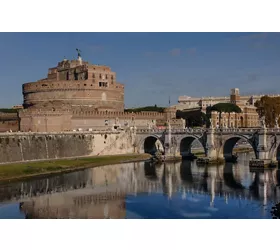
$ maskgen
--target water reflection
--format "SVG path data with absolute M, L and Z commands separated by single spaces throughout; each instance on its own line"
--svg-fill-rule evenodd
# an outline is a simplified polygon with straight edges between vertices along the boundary
M 240 155 L 241 162 L 237 164 L 228 163 L 220 166 L 207 166 L 199 167 L 194 162 L 186 161 L 175 163 L 156 165 L 147 162 L 122 164 L 84 170 L 44 179 L 28 181 L 19 183 L 7 184 L 0 186 L 0 199 L 2 203 L 0 207 L 0 218 L 17 218 L 21 216 L 27 218 L 207 218 L 270 218 L 270 214 L 266 211 L 279 200 L 279 170 L 250 171 L 247 162 L 249 158 L 245 155 Z M 5 206 L 17 206 L 18 209 L 8 209 L 4 210 Z

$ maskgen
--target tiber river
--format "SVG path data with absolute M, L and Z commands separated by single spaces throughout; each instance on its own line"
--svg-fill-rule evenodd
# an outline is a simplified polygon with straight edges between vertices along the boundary
M 0 185 L 0 218 L 103 218 L 150 219 L 155 218 L 172 219 L 208 219 L 227 218 L 231 219 L 244 218 L 259 218 L 270 219 L 274 217 L 271 212 L 273 206 L 280 201 L 279 179 L 280 174 L 278 169 L 261 171 L 254 171 L 249 169 L 249 160 L 254 156 L 250 153 L 239 154 L 239 160 L 237 164 L 230 163 L 219 166 L 197 166 L 195 162 L 186 161 L 177 163 L 169 163 L 155 166 L 145 162 L 111 165 L 64 174 L 52 177 Z

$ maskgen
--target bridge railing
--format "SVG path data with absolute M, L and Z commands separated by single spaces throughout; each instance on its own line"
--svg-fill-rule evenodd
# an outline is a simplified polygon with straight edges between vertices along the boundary
M 259 128 L 223 128 L 221 129 L 215 129 L 217 133 L 217 131 L 219 131 L 225 133 L 246 133 L 250 132 L 248 133 L 253 133 L 261 129 Z
M 171 129 L 171 133 L 173 134 L 178 133 L 199 133 L 204 132 L 207 130 L 204 128 L 198 128 L 194 129 L 188 128 L 184 128 L 186 129 Z M 168 133 L 170 131 L 167 129 L 138 129 L 137 128 L 136 133 L 163 133 L 164 131 Z
M 110 134 L 118 134 L 122 132 L 121 130 L 105 130 L 105 129 L 103 130 L 83 131 L 71 131 L 53 132 L 0 132 L 0 136 L 9 136 L 18 135 L 22 136 L 33 135 L 59 135 L 84 134 L 105 134 L 103 133 Z

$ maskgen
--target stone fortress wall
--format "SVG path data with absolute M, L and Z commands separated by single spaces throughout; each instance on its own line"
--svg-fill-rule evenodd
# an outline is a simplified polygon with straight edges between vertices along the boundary
M 18 114 L 16 113 L 8 113 L 0 112 L 0 132 L 4 132 L 12 130 L 13 131 L 18 131 L 19 129 L 19 123 Z
M 37 132 L 51 132 L 68 131 L 79 130 L 84 131 L 106 129 L 111 130 L 115 126 L 123 128 L 134 126 L 140 128 L 144 128 L 156 126 L 157 120 L 167 120 L 167 113 L 151 112 L 145 112 L 133 113 L 113 111 L 111 112 L 102 111 L 68 110 L 55 111 L 37 110 L 23 110 L 20 112 L 21 124 L 20 130 L 26 132 L 30 131 Z M 180 119 L 181 124 L 177 124 L 182 128 L 184 124 Z

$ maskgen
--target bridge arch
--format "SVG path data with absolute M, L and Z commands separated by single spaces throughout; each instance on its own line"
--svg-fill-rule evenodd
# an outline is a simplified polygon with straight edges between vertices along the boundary
M 257 149 L 255 148 L 254 147 L 251 142 L 246 136 L 240 135 L 233 135 L 225 140 L 223 144 L 223 156 L 226 161 L 231 161 L 233 157 L 233 150 L 237 142 L 241 140 L 242 139 L 246 141 L 252 148 L 254 152 L 256 158 L 258 158 L 257 155 Z
M 183 158 L 187 158 L 191 156 L 192 152 L 192 144 L 196 139 L 200 144 L 202 148 L 206 156 L 206 152 L 205 148 L 201 142 L 200 143 L 200 138 L 193 135 L 188 135 L 181 139 L 180 144 L 180 154 L 182 157 Z
M 148 153 L 152 155 L 154 155 L 157 151 L 164 152 L 164 147 L 163 143 L 159 137 L 155 135 L 150 135 L 146 137 L 140 142 L 140 146 L 141 152 Z

